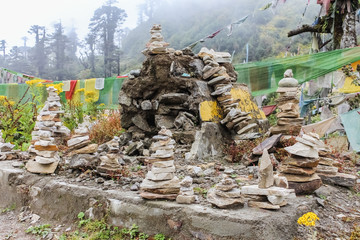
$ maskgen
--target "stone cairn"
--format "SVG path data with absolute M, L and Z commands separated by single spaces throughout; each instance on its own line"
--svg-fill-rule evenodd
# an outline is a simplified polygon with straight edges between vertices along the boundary
M 3 160 L 10 160 L 18 158 L 18 155 L 12 149 L 16 146 L 10 143 L 5 143 L 5 142 L 2 135 L 2 131 L 0 129 L 0 161 Z
M 192 186 L 193 180 L 190 176 L 186 176 L 180 183 L 180 192 L 176 199 L 176 202 L 182 204 L 189 204 L 194 203 L 196 199 L 194 193 L 193 187 Z
M 152 164 L 151 169 L 147 174 L 144 180 L 140 186 L 140 196 L 146 199 L 164 199 L 175 200 L 179 192 L 180 188 L 180 181 L 175 175 L 174 154 L 175 140 L 172 139 L 172 132 L 164 127 L 162 127 L 160 131 L 152 139 L 156 141 L 151 144 L 150 149 L 152 153 L 150 157 L 146 158 L 145 161 Z
M 56 138 L 59 137 L 59 134 L 69 134 L 69 130 L 64 126 L 63 126 L 59 115 L 65 112 L 59 109 L 61 108 L 60 98 L 54 87 L 47 87 L 48 97 L 43 108 L 37 117 L 34 130 L 32 133 L 32 144 L 29 148 L 29 152 L 35 155 L 35 158 L 27 162 L 26 167 L 29 172 L 36 173 L 53 173 L 55 170 L 60 160 L 58 152 L 58 148 L 56 142 Z
M 143 52 L 144 54 L 148 53 L 149 54 L 162 54 L 167 53 L 167 46 L 169 46 L 169 43 L 165 42 L 163 37 L 161 33 L 162 29 L 160 24 L 154 24 L 150 31 L 151 37 L 151 38 L 147 44 L 146 43 L 146 48 Z
M 277 126 L 272 127 L 270 130 L 271 134 L 273 135 L 281 133 L 286 135 L 290 135 L 297 136 L 300 132 L 302 126 L 303 118 L 300 118 L 299 105 L 299 101 L 296 96 L 298 88 L 298 81 L 293 78 L 293 74 L 291 68 L 285 71 L 283 79 L 281 79 L 278 85 L 277 93 L 279 93 L 279 98 L 276 100 L 277 106 L 280 111 L 276 116 L 278 120 L 277 122 Z
M 233 130 L 239 137 L 239 139 L 251 139 L 260 136 L 257 123 L 251 122 L 252 119 L 248 112 L 242 112 L 240 108 L 238 108 L 238 100 L 234 100 L 230 92 L 233 87 L 233 82 L 236 82 L 236 78 L 230 77 L 225 67 L 219 65 L 219 63 L 228 62 L 232 58 L 230 54 L 212 52 L 205 48 L 202 48 L 198 56 L 202 58 L 205 65 L 203 69 L 203 79 L 208 81 L 207 85 L 213 88 L 211 96 L 215 97 L 226 116 L 219 122 L 226 126 L 229 130 Z
M 287 204 L 287 200 L 296 197 L 293 189 L 287 189 L 288 184 L 286 178 L 278 176 L 273 174 L 273 166 L 269 155 L 267 151 L 268 150 L 264 150 L 259 163 L 259 181 L 258 185 L 243 186 L 241 189 L 241 192 L 246 200 L 248 200 L 248 207 L 254 207 L 268 209 L 280 209 L 281 206 L 285 206 Z
M 308 135 L 305 134 L 301 137 L 296 138 L 297 143 L 291 146 L 284 149 L 291 154 L 289 157 L 282 162 L 278 169 L 282 176 L 285 176 L 287 179 L 289 184 L 289 188 L 295 189 L 295 194 L 309 194 L 313 193 L 316 189 L 320 187 L 322 183 L 320 177 L 316 174 L 316 170 L 319 162 L 318 146 L 324 145 L 319 139 L 319 135 L 312 133 Z
M 243 207 L 244 203 L 244 199 L 242 195 L 241 194 L 240 189 L 238 189 L 235 180 L 226 175 L 225 175 L 221 181 L 208 191 L 207 196 L 207 200 L 213 205 L 219 208 L 230 208 Z

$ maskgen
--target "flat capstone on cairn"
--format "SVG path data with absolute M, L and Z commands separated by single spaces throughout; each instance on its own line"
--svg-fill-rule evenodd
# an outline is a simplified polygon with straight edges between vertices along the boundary
M 293 76 L 292 69 L 287 69 L 284 74 L 284 78 L 279 81 L 278 88 L 276 92 L 279 93 L 279 97 L 276 100 L 277 106 L 280 112 L 276 114 L 277 119 L 277 125 L 269 129 L 272 135 L 280 134 L 287 135 L 297 136 L 300 132 L 302 126 L 303 118 L 300 118 L 299 103 L 297 96 L 298 86 L 298 82 Z
M 175 200 L 179 194 L 180 188 L 180 181 L 175 175 L 174 155 L 175 141 L 172 137 L 172 132 L 164 127 L 162 127 L 158 134 L 152 138 L 155 142 L 152 143 L 150 147 L 151 156 L 146 158 L 145 161 L 151 164 L 151 170 L 147 173 L 145 178 L 140 185 L 140 196 L 146 199 L 162 199 Z
M 30 146 L 28 151 L 33 158 L 28 161 L 25 168 L 30 172 L 35 173 L 40 173 L 49 174 L 54 173 L 58 165 L 60 158 L 58 151 L 58 147 L 56 143 L 59 138 L 70 133 L 69 129 L 62 125 L 60 115 L 64 113 L 61 109 L 60 97 L 59 97 L 56 89 L 52 86 L 47 88 L 48 96 L 44 106 L 37 117 L 34 130 L 32 133 L 32 145 Z
M 233 98 L 230 92 L 233 87 L 233 83 L 235 83 L 237 79 L 229 76 L 225 67 L 218 64 L 220 63 L 231 62 L 231 54 L 224 52 L 216 52 L 203 47 L 200 51 L 198 55 L 203 61 L 205 65 L 202 71 L 204 80 L 208 81 L 208 85 L 213 89 L 211 96 L 216 98 L 225 116 L 220 122 L 224 126 L 231 131 L 236 134 L 236 140 L 241 140 L 254 139 L 260 137 L 259 127 L 255 119 L 252 119 L 248 112 L 243 112 L 239 107 L 239 100 L 233 99 Z

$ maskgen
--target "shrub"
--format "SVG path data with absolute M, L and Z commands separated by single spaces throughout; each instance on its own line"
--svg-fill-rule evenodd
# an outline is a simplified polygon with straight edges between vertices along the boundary
M 98 144 L 101 144 L 111 140 L 115 136 L 119 135 L 124 131 L 121 126 L 120 115 L 120 111 L 118 110 L 109 110 L 108 114 L 103 114 L 97 119 L 95 123 L 90 130 L 90 140 Z

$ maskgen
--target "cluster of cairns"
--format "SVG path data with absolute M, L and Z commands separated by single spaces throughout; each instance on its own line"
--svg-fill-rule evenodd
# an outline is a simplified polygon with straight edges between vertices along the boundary
M 280 112 L 276 114 L 277 120 L 277 125 L 271 128 L 270 129 L 271 134 L 280 134 L 297 136 L 300 132 L 302 126 L 303 118 L 300 118 L 299 101 L 297 97 L 298 85 L 298 81 L 293 78 L 293 74 L 291 69 L 287 69 L 284 74 L 284 78 L 279 81 L 278 88 L 276 92 L 279 93 L 279 97 L 276 99 L 277 107 L 280 111 Z
M 238 99 L 234 99 L 231 93 L 231 89 L 233 88 L 233 83 L 237 81 L 236 77 L 232 77 L 227 73 L 227 69 L 218 64 L 231 61 L 231 55 L 228 53 L 220 53 L 208 50 L 207 48 L 202 48 L 198 55 L 201 57 L 205 65 L 202 71 L 203 73 L 203 79 L 207 81 L 208 86 L 212 87 L 214 89 L 210 96 L 216 97 L 218 103 L 226 116 L 221 120 L 221 124 L 225 125 L 230 131 L 232 130 L 236 133 L 239 140 L 258 138 L 261 135 L 258 133 L 259 127 L 255 120 L 254 122 L 248 112 L 244 112 L 239 108 Z
M 61 109 L 60 97 L 58 95 L 57 90 L 53 87 L 47 87 L 48 96 L 47 101 L 37 117 L 34 130 L 32 133 L 32 144 L 28 150 L 32 157 L 26 164 L 26 168 L 29 172 L 36 173 L 53 173 L 56 169 L 60 160 L 57 143 L 58 145 L 63 136 L 68 136 L 70 133 L 69 129 L 62 125 L 60 114 L 65 113 Z
M 318 135 L 314 133 L 308 133 L 310 135 L 304 134 L 300 137 L 296 137 L 296 141 L 297 141 L 294 145 L 283 148 L 291 155 L 284 160 L 283 160 L 281 164 L 278 169 L 281 174 L 287 178 L 289 185 L 289 187 L 295 189 L 296 194 L 310 194 L 322 185 L 320 177 L 316 174 L 316 170 L 319 163 L 319 148 L 325 145 L 321 142 Z
M 151 38 L 147 44 L 146 43 L 146 48 L 143 52 L 143 53 L 154 54 L 160 54 L 167 53 L 167 46 L 169 46 L 169 43 L 166 43 L 161 33 L 162 31 L 161 25 L 157 24 L 154 24 L 150 31 L 151 37 Z
M 146 199 L 164 199 L 175 200 L 180 190 L 180 181 L 175 175 L 176 170 L 174 163 L 174 154 L 175 142 L 172 138 L 172 132 L 164 127 L 162 127 L 158 134 L 152 138 L 155 142 L 152 143 L 150 150 L 152 152 L 150 157 L 146 158 L 146 162 L 151 163 L 151 169 L 146 175 L 145 179 L 140 185 L 140 196 Z

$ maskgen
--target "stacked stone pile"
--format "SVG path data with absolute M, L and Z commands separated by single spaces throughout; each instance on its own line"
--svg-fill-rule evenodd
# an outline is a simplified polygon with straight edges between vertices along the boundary
M 182 204 L 189 204 L 194 203 L 196 199 L 195 198 L 194 191 L 192 186 L 193 180 L 190 176 L 186 176 L 180 183 L 180 192 L 176 199 L 176 202 Z
M 141 183 L 140 188 L 141 191 L 140 196 L 146 199 L 164 199 L 175 200 L 179 192 L 180 188 L 180 180 L 175 176 L 174 153 L 175 142 L 172 138 L 172 132 L 164 127 L 152 138 L 157 142 L 153 142 L 150 148 L 151 153 L 152 152 L 151 156 L 146 159 L 146 163 L 147 162 L 152 164 L 151 169 L 147 174 L 143 182 Z
M 276 101 L 278 109 L 281 111 L 276 115 L 278 120 L 277 122 L 277 126 L 270 128 L 271 134 L 277 134 L 281 133 L 285 135 L 290 135 L 297 136 L 301 129 L 303 118 L 300 118 L 299 105 L 299 101 L 296 96 L 298 88 L 298 82 L 293 76 L 291 69 L 288 69 L 284 74 L 284 78 L 279 82 L 278 86 L 277 93 L 279 93 L 279 97 Z
M 297 137 L 296 140 L 298 142 L 291 146 L 284 149 L 291 154 L 289 157 L 282 162 L 278 169 L 282 176 L 286 177 L 289 183 L 289 187 L 295 189 L 296 194 L 310 194 L 322 185 L 320 177 L 316 174 L 316 170 L 319 163 L 318 145 L 319 146 L 323 144 L 315 134 L 312 136 L 304 134 L 302 137 Z
M 234 100 L 230 92 L 233 87 L 233 82 L 236 82 L 236 78 L 229 76 L 225 67 L 220 65 L 216 60 L 216 53 L 212 52 L 205 48 L 202 48 L 199 54 L 202 58 L 205 65 L 203 69 L 203 79 L 207 81 L 208 86 L 212 87 L 213 91 L 210 95 L 216 98 L 221 108 L 226 116 L 221 122 L 222 125 L 226 124 L 226 126 L 229 130 L 233 130 L 237 135 L 242 135 L 244 139 L 255 138 L 258 134 L 259 127 L 257 123 L 251 121 L 251 117 L 249 113 L 243 112 L 238 108 L 238 104 L 239 100 Z M 223 57 L 220 57 L 221 61 L 224 61 Z
M 264 150 L 259 163 L 259 181 L 258 185 L 243 186 L 241 189 L 241 192 L 246 200 L 248 200 L 248 207 L 254 207 L 268 209 L 280 209 L 281 206 L 285 206 L 287 204 L 287 200 L 295 197 L 294 190 L 285 188 L 287 187 L 287 182 L 284 177 L 274 176 L 273 171 L 273 166 L 271 162 L 270 157 L 267 151 L 268 150 Z
M 60 160 L 57 146 L 55 137 L 59 134 L 67 134 L 69 130 L 63 126 L 60 118 L 60 114 L 65 113 L 60 110 L 61 106 L 60 99 L 54 87 L 47 87 L 48 97 L 43 108 L 37 117 L 34 130 L 32 133 L 32 144 L 29 148 L 29 152 L 34 155 L 35 155 L 35 159 L 28 161 L 26 165 L 27 170 L 34 173 L 53 173 L 55 170 Z
M 213 205 L 219 208 L 230 208 L 243 207 L 244 203 L 244 199 L 237 184 L 236 184 L 235 180 L 226 175 L 225 175 L 221 181 L 208 191 L 207 196 L 207 200 Z
M 316 172 L 319 176 L 321 179 L 323 183 L 328 184 L 337 185 L 345 187 L 353 188 L 355 186 L 356 182 L 356 176 L 350 174 L 342 173 L 338 172 L 338 168 L 339 164 L 333 157 L 329 148 L 320 141 L 322 144 L 318 146 L 319 150 L 319 164 L 317 167 Z M 313 135 L 313 133 L 309 133 L 309 135 Z
M 16 146 L 10 143 L 4 143 L 4 141 L 2 137 L 2 133 L 0 129 L 0 161 L 3 160 L 10 160 L 17 159 L 21 156 L 17 153 L 19 153 L 19 151 L 15 151 L 12 149 Z
M 169 46 L 169 43 L 166 43 L 161 33 L 162 30 L 161 25 L 157 24 L 154 24 L 150 31 L 151 37 L 151 38 L 147 44 L 146 43 L 146 48 L 143 52 L 143 53 L 154 54 L 162 54 L 167 53 L 167 46 Z

